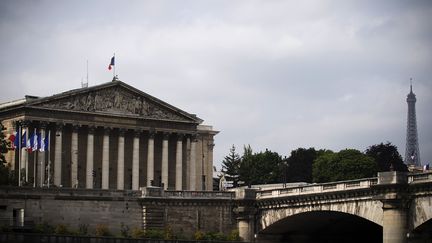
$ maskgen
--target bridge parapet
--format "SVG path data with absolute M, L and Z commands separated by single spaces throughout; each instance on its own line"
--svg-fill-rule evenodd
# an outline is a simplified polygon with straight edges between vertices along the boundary
M 272 198 L 278 197 L 293 196 L 312 194 L 321 193 L 340 191 L 355 190 L 364 188 L 368 188 L 378 183 L 378 178 L 365 178 L 367 179 L 362 179 L 346 181 L 332 182 L 330 183 L 314 184 L 297 187 L 282 188 L 267 190 L 262 190 L 257 192 L 257 199 Z
M 430 171 L 426 172 L 413 174 L 408 175 L 408 183 L 412 184 L 413 183 L 419 183 L 428 182 L 432 181 L 432 171 Z
M 235 198 L 235 192 L 208 191 L 166 191 L 159 187 L 144 187 L 140 189 L 142 193 L 141 198 L 160 198 L 183 199 L 231 199 Z

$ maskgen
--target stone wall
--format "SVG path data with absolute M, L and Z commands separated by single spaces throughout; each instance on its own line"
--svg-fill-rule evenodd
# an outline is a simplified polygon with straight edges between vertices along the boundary
M 0 187 L 0 224 L 8 223 L 13 225 L 14 219 L 13 211 L 17 209 L 24 209 L 24 215 L 26 223 L 35 224 L 47 223 L 54 226 L 61 224 L 67 225 L 69 229 L 76 230 L 82 225 L 88 225 L 89 232 L 93 232 L 98 224 L 104 224 L 108 226 L 111 233 L 120 234 L 121 224 L 128 226 L 130 230 L 135 228 L 148 229 L 161 229 L 170 228 L 174 234 L 182 235 L 191 238 L 196 231 L 229 233 L 236 228 L 235 214 L 233 215 L 233 208 L 232 193 L 190 192 L 185 191 L 165 192 L 157 188 L 150 190 L 142 189 L 142 191 L 98 190 L 59 188 L 37 188 Z
M 142 227 L 142 208 L 140 203 L 137 198 L 128 196 L 127 192 L 117 191 L 109 192 L 81 190 L 60 190 L 54 189 L 26 190 L 14 188 L 10 190 L 2 188 L 0 190 L 0 216 L 3 222 L 7 219 L 13 224 L 13 209 L 24 209 L 24 213 L 26 224 L 37 224 L 46 223 L 53 225 L 63 224 L 74 230 L 78 229 L 80 225 L 87 225 L 90 232 L 94 231 L 98 224 L 103 224 L 107 225 L 112 233 L 118 233 L 120 229 L 121 224 L 127 225 L 130 229 Z

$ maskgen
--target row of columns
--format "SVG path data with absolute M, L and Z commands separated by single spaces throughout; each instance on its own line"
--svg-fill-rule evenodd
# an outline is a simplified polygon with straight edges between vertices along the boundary
M 63 150 L 62 145 L 64 125 L 58 123 L 55 127 L 54 161 L 53 184 L 60 187 L 62 180 L 62 156 Z M 94 188 L 94 173 L 95 127 L 88 127 L 86 150 L 86 175 L 85 188 L 90 189 Z M 125 190 L 125 129 L 119 129 L 117 163 L 117 190 Z M 110 134 L 111 128 L 104 128 L 102 144 L 102 178 L 101 189 L 109 189 L 110 172 L 109 168 Z M 140 138 L 141 130 L 136 130 L 134 133 L 132 149 L 132 190 L 139 190 L 140 168 L 139 159 Z M 78 187 L 78 134 L 79 126 L 74 125 L 72 130 L 71 139 L 71 187 Z M 178 133 L 175 156 L 175 174 L 175 190 L 183 190 L 183 141 L 184 135 Z M 146 185 L 149 187 L 154 179 L 155 158 L 154 154 L 155 150 L 154 139 L 155 133 L 151 131 L 149 134 L 147 151 L 147 164 Z M 168 164 L 169 134 L 164 132 L 162 145 L 161 181 L 165 190 L 168 186 L 169 165 Z M 188 190 L 196 190 L 196 145 L 197 141 L 195 136 L 191 136 L 190 147 L 189 172 L 189 186 Z M 38 158 L 40 165 L 40 178 L 45 178 L 45 156 L 44 152 L 40 152 Z M 40 136 L 45 137 L 47 131 L 45 124 L 39 127 Z M 28 157 L 22 159 L 24 159 L 27 164 L 26 168 L 28 168 Z M 28 137 L 28 126 L 24 128 Z M 41 179 L 40 185 L 42 186 L 43 180 Z

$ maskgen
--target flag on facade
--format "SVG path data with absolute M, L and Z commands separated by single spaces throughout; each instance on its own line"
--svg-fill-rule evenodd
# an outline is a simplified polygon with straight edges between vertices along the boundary
M 12 133 L 14 134 L 10 134 L 8 139 L 11 143 L 11 148 L 14 149 L 15 149 L 15 142 L 16 136 L 16 132 Z
M 115 64 L 115 57 L 114 55 L 111 59 L 110 63 L 108 67 L 108 70 L 112 70 L 112 68 Z
M 33 135 L 32 147 L 32 151 L 37 151 L 39 147 L 38 138 L 40 135 L 35 131 Z
M 21 141 L 21 148 L 26 148 L 27 144 L 26 132 L 24 132 L 23 134 L 22 132 Z
M 26 148 L 28 153 L 31 153 L 33 150 L 33 140 L 34 136 L 31 134 L 29 134 L 29 136 L 26 142 Z
M 42 152 L 48 151 L 49 139 L 49 135 L 47 134 L 49 133 L 45 134 L 45 138 L 40 138 L 40 142 L 39 151 Z

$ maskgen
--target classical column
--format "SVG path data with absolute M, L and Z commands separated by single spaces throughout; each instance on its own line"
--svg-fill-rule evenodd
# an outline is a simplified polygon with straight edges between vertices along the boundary
M 124 129 L 120 129 L 119 131 L 118 144 L 118 149 L 117 168 L 117 189 L 120 190 L 124 190 L 124 155 L 125 143 L 125 139 L 124 135 L 125 131 Z
M 59 186 L 61 185 L 62 177 L 62 134 L 63 124 L 57 124 L 56 127 L 55 149 L 54 158 L 54 185 Z
M 190 187 L 189 190 L 194 191 L 196 190 L 196 148 L 197 140 L 196 135 L 193 135 L 191 139 L 191 143 L 190 160 L 189 167 L 190 171 L 189 176 L 190 183 L 189 184 Z
M 133 146 L 132 163 L 132 190 L 138 190 L 139 188 L 139 151 L 140 137 L 140 133 L 142 133 L 138 130 L 134 132 Z
M 109 138 L 110 128 L 105 128 L 104 131 L 103 141 L 102 156 L 102 189 L 109 189 Z
M 93 179 L 94 165 L 94 127 L 88 127 L 87 149 L 86 168 L 86 188 L 89 189 L 93 189 L 93 183 L 94 177 Z
M 78 188 L 78 134 L 79 126 L 75 125 L 74 124 L 72 129 L 71 144 L 71 187 L 74 188 Z
M 27 142 L 29 138 L 29 134 L 28 123 L 29 122 L 25 121 L 22 124 L 23 131 L 22 134 L 23 138 L 22 138 L 25 142 L 26 143 L 22 143 L 21 150 L 21 163 L 20 168 L 21 166 L 21 171 L 24 171 L 25 175 L 23 176 L 21 173 L 21 177 L 26 177 L 25 178 L 25 182 L 28 182 L 28 154 L 26 146 L 27 146 Z
M 161 178 L 163 185 L 164 190 L 166 190 L 168 187 L 168 147 L 169 133 L 165 133 L 163 134 L 162 149 L 162 155 L 161 174 Z
M 213 189 L 213 154 L 214 144 L 213 140 L 209 140 L 208 143 L 207 162 L 207 175 L 206 177 L 207 191 L 212 191 Z
M 41 141 L 45 141 L 44 142 L 42 145 L 41 143 L 41 148 L 38 154 L 39 168 L 39 173 L 38 182 L 40 187 L 42 187 L 44 183 L 45 179 L 45 167 L 46 163 L 45 158 L 45 143 L 47 143 L 49 141 L 44 140 L 46 136 L 46 128 L 47 124 L 43 122 L 40 126 L 40 131 Z M 43 145 L 43 149 L 42 147 Z
M 153 131 L 150 131 L 149 134 L 148 143 L 148 147 L 147 166 L 147 182 L 146 186 L 148 187 L 151 186 L 151 181 L 155 180 L 154 179 L 154 135 L 155 135 Z
M 183 171 L 182 164 L 182 160 L 183 156 L 182 151 L 183 135 L 182 134 L 178 134 L 177 140 L 176 151 L 176 161 L 175 180 L 175 190 L 177 190 L 179 191 L 183 189 L 182 186 L 182 169 Z

